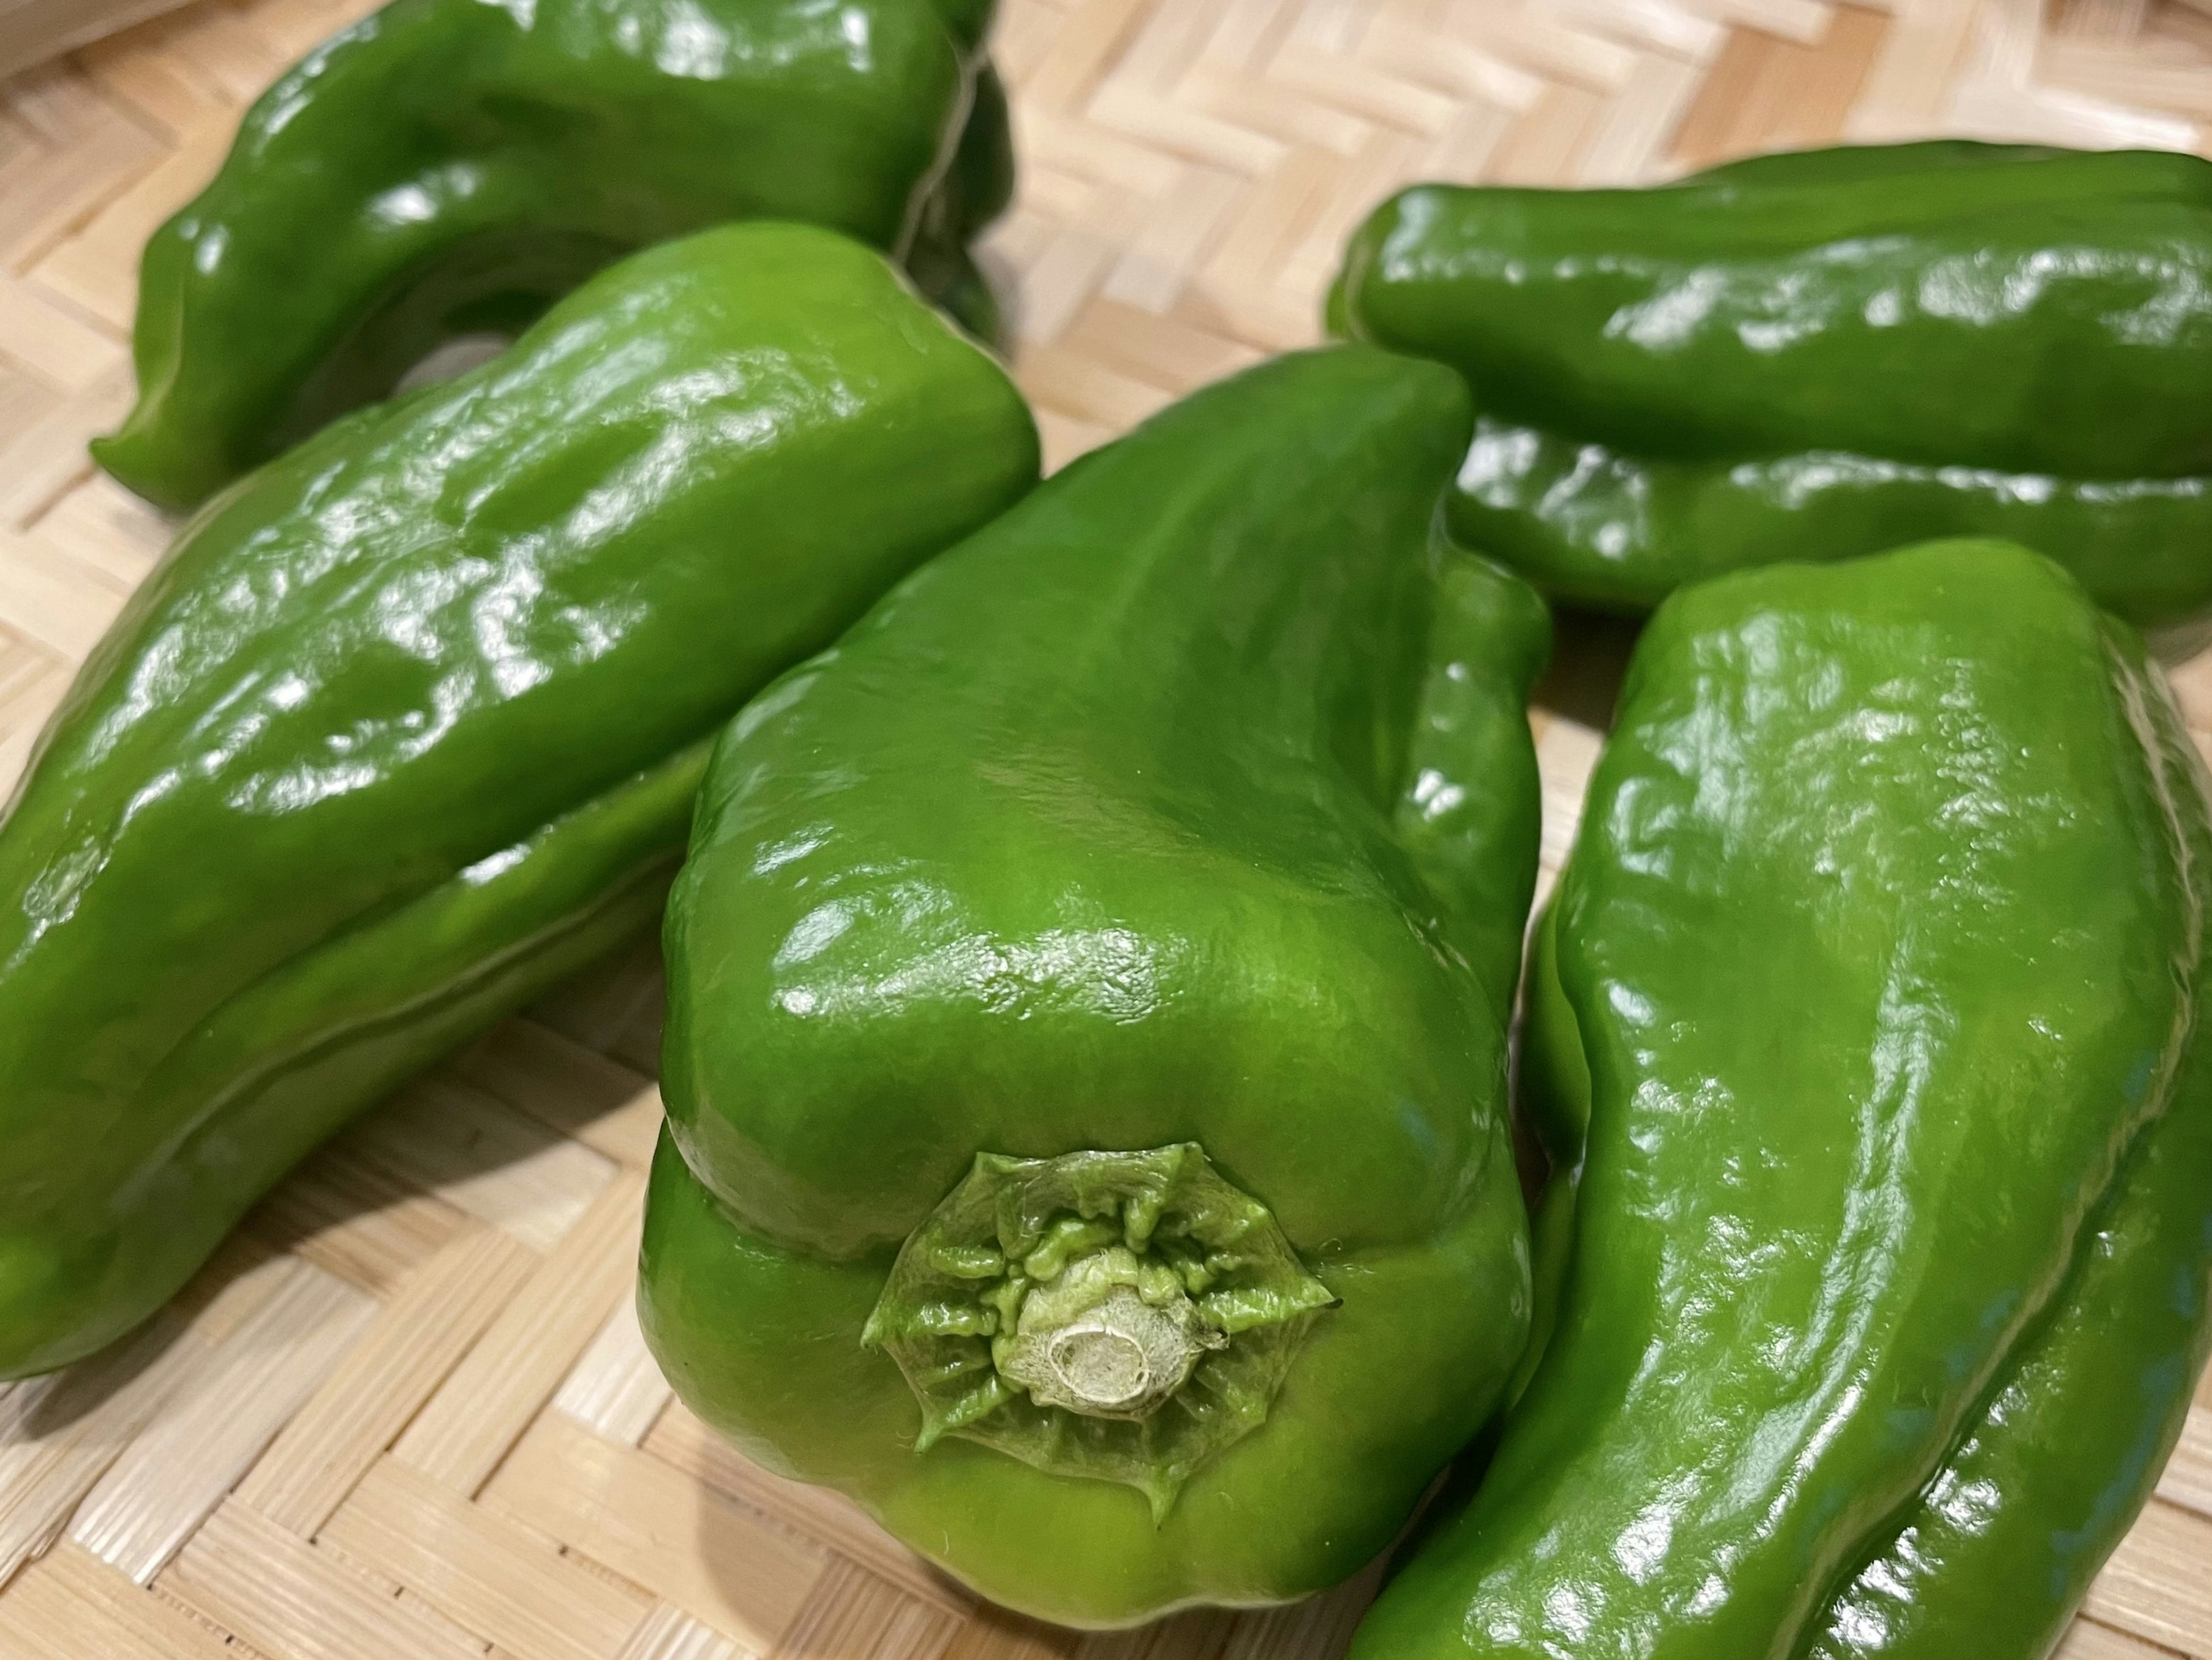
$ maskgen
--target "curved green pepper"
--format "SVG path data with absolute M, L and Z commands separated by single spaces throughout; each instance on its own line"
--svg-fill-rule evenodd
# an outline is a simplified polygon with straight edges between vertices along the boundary
M 1640 645 L 1530 984 L 1532 1067 L 1559 1140 L 1589 1122 L 1558 1326 L 1480 1492 L 1418 1553 L 1363 1627 L 1354 1657 L 1576 1657 L 1579 1660 L 1956 1655 L 2040 1660 L 2143 1499 L 2179 1429 L 2206 1344 L 2212 1073 L 2197 1020 L 2212 992 L 2203 940 L 2212 854 L 2204 771 L 2137 640 L 2047 562 L 2004 544 L 1951 542 L 1830 568 L 1775 567 L 1684 591 L 1660 609 Z
M 514 331 L 598 268 L 636 248 L 734 218 L 800 219 L 903 253 L 930 220 L 929 265 L 950 283 L 969 271 L 946 216 L 971 235 L 988 202 L 963 183 L 949 209 L 927 205 L 969 105 L 986 4 L 898 0 L 396 0 L 314 51 L 254 103 L 216 179 L 155 234 L 144 254 L 134 341 L 140 400 L 118 432 L 94 444 L 95 458 L 126 485 L 166 507 L 186 508 L 344 411 L 383 397 L 431 350 L 459 335 Z M 1003 106 L 985 101 L 966 173 L 1009 155 Z M 978 300 L 965 285 L 951 297 L 972 317 Z
M 1033 425 L 1004 372 L 921 303 L 880 256 L 824 230 L 769 223 L 728 228 L 648 251 L 588 283 L 500 357 L 460 380 L 347 420 L 210 504 L 132 600 L 64 702 L 0 831 L 0 1377 L 48 1369 L 89 1352 L 151 1313 L 284 1169 L 361 1107 L 655 913 L 680 853 L 710 735 L 767 678 L 832 638 L 894 580 L 1022 495 L 1036 474 Z
M 1656 190 L 1575 192 L 1415 186 L 1380 208 L 1352 240 L 1330 308 L 1338 331 L 1449 362 L 1471 377 L 1484 417 L 1451 503 L 1453 529 L 1561 597 L 1613 610 L 1643 611 L 1680 584 L 1778 558 L 1826 562 L 1941 535 L 1997 536 L 2029 544 L 2066 566 L 2106 607 L 2141 623 L 2177 619 L 2212 602 L 2212 422 L 2197 390 L 2212 368 L 2212 162 L 2150 152 L 2095 154 L 1948 143 L 1758 157 Z
M 1437 499 L 1468 431 L 1464 388 L 1437 368 L 1355 347 L 1279 360 L 1196 395 L 1050 480 L 1029 502 L 898 588 L 835 649 L 761 695 L 721 742 L 666 926 L 672 997 L 663 1082 L 670 1115 L 647 1203 L 640 1302 L 647 1339 L 681 1396 L 763 1463 L 852 1493 L 900 1537 L 998 1601 L 1070 1624 L 1126 1624 L 1188 1602 L 1260 1603 L 1297 1596 L 1346 1576 L 1389 1540 L 1437 1469 L 1486 1416 L 1523 1345 L 1528 1307 L 1523 1215 L 1504 1110 L 1506 1025 L 1537 848 L 1537 783 L 1524 700 L 1549 635 L 1540 602 L 1516 581 L 1433 541 Z
M 987 63 L 976 73 L 973 105 L 950 167 L 927 202 L 904 264 L 919 289 L 981 342 L 997 346 L 1004 344 L 1004 326 L 996 295 L 969 251 L 972 241 L 1011 205 L 1016 185 L 1016 161 L 1007 92 L 995 70 Z

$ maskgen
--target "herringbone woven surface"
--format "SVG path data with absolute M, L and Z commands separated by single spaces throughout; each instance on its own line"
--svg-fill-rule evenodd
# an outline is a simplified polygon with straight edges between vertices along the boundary
M 503 1027 L 317 1156 L 255 1213 L 185 1298 L 137 1341 L 72 1373 L 0 1391 L 0 1657 L 305 1660 L 697 1660 L 738 1655 L 845 1660 L 1326 1660 L 1341 1650 L 1366 1585 L 1268 1616 L 1190 1615 L 1146 1633 L 1079 1639 L 976 1608 L 836 1499 L 755 1470 L 670 1402 L 628 1310 L 642 1171 L 653 1140 L 659 991 L 650 941 Z M 1058 462 L 1259 354 L 1313 338 L 1317 297 L 1345 231 L 1383 191 L 1415 175 L 1565 183 L 1639 179 L 1756 148 L 1940 132 L 2199 148 L 2212 115 L 2212 0 L 2076 0 L 2051 15 L 2015 0 L 1006 0 L 997 52 L 1017 91 L 1024 186 L 990 254 L 1016 295 L 1019 368 Z M 135 258 L 146 234 L 210 172 L 246 101 L 290 59 L 363 9 L 361 0 L 209 0 L 0 88 L 0 779 L 11 778 L 76 666 L 163 546 L 168 526 L 88 467 L 83 441 L 122 411 Z M 2067 1660 L 2212 1655 L 2212 1412 L 2201 1408 L 2152 1508 L 2099 1585 Z M 1571 635 L 1537 721 L 1546 769 L 1547 866 L 1567 847 L 1620 641 Z M 2212 658 L 2178 673 L 2197 726 L 2212 729 Z

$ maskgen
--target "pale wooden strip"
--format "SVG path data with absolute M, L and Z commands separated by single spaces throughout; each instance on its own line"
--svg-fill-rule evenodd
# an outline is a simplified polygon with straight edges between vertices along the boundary
M 1268 70 L 1268 85 L 1364 117 L 1360 131 L 1346 133 L 1346 140 L 1334 146 L 1347 154 L 1356 153 L 1368 140 L 1365 123 L 1378 123 L 1433 138 L 1449 126 L 1459 110 L 1459 98 L 1387 70 L 1381 64 L 1344 57 L 1340 52 L 1320 51 L 1293 41 L 1275 57 Z
M 394 1450 L 400 1459 L 466 1495 L 477 1490 L 553 1393 L 619 1298 L 631 1294 L 644 1179 L 637 1172 L 623 1171 L 535 1272 L 401 1437 Z
M 864 1566 L 871 1574 L 958 1615 L 971 1612 L 975 1605 L 967 1592 L 887 1532 L 851 1499 L 833 1489 L 798 1481 L 767 1471 L 741 1454 L 679 1402 L 669 1407 L 644 1443 L 647 1451 L 810 1541 L 815 1541 Z
M 659 1604 L 636 1630 L 618 1660 L 738 1660 L 744 1652 L 733 1641 L 672 1605 Z
M 2161 63 L 2137 48 L 2118 49 L 2099 45 L 2061 45 L 2048 48 L 2039 58 L 2039 72 L 2052 83 L 2128 105 L 2146 104 L 2203 119 L 2212 119 L 2212 79 L 2199 63 Z
M 0 793 L 10 792 L 20 777 L 49 715 L 65 694 L 73 675 L 70 666 L 57 661 L 43 651 L 26 647 L 23 654 L 36 655 L 36 674 L 19 683 L 11 682 L 0 709 Z
M 84 453 L 85 440 L 115 425 L 131 405 L 131 373 L 124 363 L 116 363 L 82 384 L 45 419 L 0 448 L 0 524 L 21 530 L 93 471 L 93 459 Z M 67 632 L 49 636 L 44 617 L 34 617 L 23 631 L 52 642 L 67 657 L 83 656 L 115 613 L 115 595 L 94 589 L 73 596 L 77 608 L 56 625 Z M 12 617 L 27 595 L 13 591 L 0 601 L 0 614 Z M 34 607 L 60 605 L 60 588 L 30 599 Z M 82 611 L 87 604 L 97 610 L 97 624 L 85 624 Z M 0 555 L 0 569 L 14 563 L 10 557 Z
M 1235 1632 L 1237 1614 L 1226 1608 L 1194 1608 L 1147 1626 L 1083 1635 L 1075 1651 L 1077 1660 L 1181 1660 L 1189 1656 L 1218 1657 Z
M 2212 1516 L 2212 1412 L 2201 1406 L 2191 1407 L 2182 1435 L 2157 1485 L 2158 1497 L 2208 1516 Z
M 104 474 L 95 471 L 58 499 L 36 522 L 34 536 L 118 592 L 128 593 L 145 577 L 171 541 L 173 527 L 170 522 Z
M 1123 245 L 1099 290 L 1107 306 L 1117 301 L 1153 314 L 1167 312 L 1185 292 L 1193 273 L 1211 253 L 1245 188 L 1244 180 L 1217 169 L 1185 166 L 1176 187 L 1164 197 L 1152 198 L 1146 217 Z M 1085 321 L 1103 307 L 1096 304 L 1081 314 Z M 1218 341 L 1220 337 L 1208 331 L 1207 337 Z
M 634 1298 L 619 1298 L 613 1312 L 555 1396 L 554 1407 L 608 1439 L 635 1446 L 641 1441 L 672 1399 L 672 1391 L 646 1344 L 639 1323 Z
M 485 1489 L 484 1502 L 555 1537 L 723 1632 L 756 1655 L 767 1655 L 790 1628 L 828 1562 L 822 1552 L 716 1495 L 656 1457 L 603 1439 L 557 1413 L 548 1413 L 534 1424 Z
M 550 1250 L 567 1233 L 611 1180 L 616 1166 L 599 1154 L 466 1084 L 436 1073 L 420 1079 L 355 1128 L 347 1137 L 348 1152 L 363 1161 L 382 1165 L 408 1182 L 435 1189 L 441 1198 L 541 1252 Z
M 823 1574 L 777 1652 L 778 1660 L 939 1660 L 957 1630 L 958 1616 L 906 1595 L 849 1562 L 838 1561 Z
M 240 21 L 263 41 L 264 50 L 277 61 L 290 62 L 347 25 L 376 10 L 380 0 L 251 0 L 240 10 Z
M 1582 161 L 1602 118 L 1604 105 L 1598 94 L 1576 86 L 1553 86 L 1516 123 L 1492 157 L 1483 176 L 1485 182 L 1527 186 L 1557 186 L 1572 183 L 1579 175 Z
M 222 1345 L 218 1364 L 120 1456 L 82 1506 L 70 1529 L 70 1538 L 140 1584 L 149 1584 L 317 1387 L 335 1369 L 374 1317 L 375 1304 L 356 1290 L 305 1262 L 287 1262 L 277 1269 L 283 1282 L 267 1302 Z
M 64 1543 L 20 1578 L 0 1599 L 0 1660 L 238 1660 L 238 1651 L 185 1614 L 73 1544 Z
M 0 277 L 0 352 L 66 390 L 80 389 L 115 369 L 124 358 L 124 345 L 111 335 L 94 327 L 29 283 L 10 277 Z
M 1033 401 L 1068 413 L 1091 424 L 1123 429 L 1139 423 L 1173 400 L 1170 389 L 1125 374 L 1089 356 L 1050 345 L 1039 345 L 1024 354 L 1024 388 Z
M 1202 61 L 1192 65 L 1173 88 L 1176 102 L 1243 129 L 1289 144 L 1311 145 L 1350 155 L 1366 141 L 1373 129 L 1373 121 L 1334 104 L 1304 95 L 1298 88 L 1277 84 L 1278 76 L 1256 83 L 1244 76 Z M 1441 119 L 1449 102 L 1423 88 L 1418 97 L 1421 114 Z
M 1455 93 L 1464 113 L 1467 105 L 1487 102 L 1516 112 L 1527 109 L 1547 89 L 1547 80 L 1470 43 L 1436 29 L 1432 9 L 1421 0 L 1387 0 L 1361 44 L 1362 57 L 1396 73 L 1420 78 Z
M 1350 1644 L 1352 1633 L 1381 1587 L 1386 1564 L 1380 1559 L 1347 1582 L 1318 1596 L 1283 1608 L 1241 1614 L 1221 1654 L 1221 1660 L 1338 1660 Z
M 301 1257 L 380 1298 L 386 1298 L 449 1244 L 481 1225 L 466 1213 L 381 1166 L 351 1156 L 345 1138 L 311 1155 L 248 1215 L 246 1226 L 256 1236 Z
M 372 1469 L 324 1529 L 317 1541 L 400 1584 L 471 1632 L 529 1660 L 612 1660 L 651 1611 L 650 1599 L 584 1568 L 540 1538 L 387 1457 Z
M 332 1554 L 315 1548 L 247 1506 L 225 1504 L 202 1526 L 162 1578 L 163 1588 L 276 1660 L 483 1660 L 483 1648 L 392 1596 Z
M 0 1589 L 59 1536 L 83 1499 L 157 1413 L 212 1361 L 208 1341 L 165 1313 L 133 1338 L 63 1372 L 7 1386 L 0 1393 Z
M 1685 0 L 1688 9 L 1804 46 L 1818 45 L 1827 33 L 1835 16 L 1845 8 L 1826 0 Z
M 619 1163 L 641 1168 L 650 1165 L 664 1114 L 658 1091 L 651 1079 L 527 1018 L 505 1020 L 448 1062 L 448 1071 Z
M 1264 174 L 1280 163 L 1286 151 L 1284 141 L 1188 106 L 1150 88 L 1117 77 L 1100 87 L 1087 113 L 1121 136 L 1196 162 L 1253 174 Z
M 2212 1595 L 2209 1596 L 2205 1566 L 2212 1561 L 2212 1522 L 2154 1499 L 2093 1585 L 2083 1610 L 2100 1621 L 2148 1641 L 2195 1655 L 2212 1653 Z
M 1584 798 L 1603 745 L 1603 735 L 1577 722 L 1561 717 L 1549 721 L 1537 745 L 1543 816 L 1540 861 L 1543 867 L 1555 872 L 1565 864 L 1577 831 Z
M 189 63 L 198 76 L 234 105 L 242 105 L 258 94 L 286 69 L 296 52 L 279 50 L 267 34 L 249 26 L 236 7 L 205 6 L 181 15 L 182 27 L 170 38 L 165 49 L 167 54 Z
M 76 61 L 87 75 L 145 127 L 164 132 L 173 146 L 197 128 L 229 121 L 235 114 L 229 103 L 201 81 L 182 58 L 165 51 L 181 27 L 173 22 L 137 28 L 79 52 Z
M 342 1365 L 290 1422 L 239 1486 L 237 1499 L 302 1536 L 312 1537 L 523 1285 L 538 1259 L 507 1235 L 482 1229 L 456 1240 L 408 1279 Z
M 1917 137 L 1941 125 L 1938 117 L 1948 98 L 1952 82 L 1971 46 L 1978 5 L 1976 0 L 1892 0 L 1893 24 L 1846 127 L 1847 136 L 1858 142 L 1887 142 Z
M 1177 159 L 1048 106 L 1025 100 L 1015 107 L 1016 140 L 1023 167 L 1074 174 L 1128 191 L 1149 199 L 1160 200 L 1176 190 L 1185 168 Z
M 1547 0 L 1546 9 L 1562 21 L 1652 49 L 1658 53 L 1700 63 L 1710 59 L 1720 50 L 1726 31 L 1714 21 L 1662 0 Z
M 124 595 L 108 586 L 90 581 L 87 570 L 35 538 L 0 530 L 0 621 L 73 665 L 82 660 L 103 635 L 124 603 Z M 17 445 L 47 448 L 56 424 L 51 421 L 21 435 Z M 89 463 L 72 463 L 72 471 L 82 475 Z M 5 476 L 0 476 L 0 499 L 9 493 Z M 14 447 L 0 447 L 0 466 Z M 67 485 L 54 483 L 56 494 Z
M 1076 0 L 1049 35 L 1049 49 L 1039 63 L 1024 72 L 1019 83 L 1026 101 L 1048 109 L 1070 108 L 1091 94 L 1103 69 L 1121 52 L 1126 36 L 1153 8 L 1148 0 Z
M 1121 246 L 1109 215 L 1099 215 L 1088 224 L 1070 225 L 1056 232 L 1027 270 L 1017 325 L 1024 350 L 1048 344 L 1071 325 L 1119 258 Z
M 1319 343 L 1326 293 L 1341 264 L 1344 246 L 1378 200 L 1422 174 L 1421 162 L 1431 146 L 1419 137 L 1392 129 L 1378 129 L 1370 143 L 1346 161 L 1313 205 L 1271 284 L 1278 295 L 1297 317 L 1299 344 Z
M 1182 392 L 1223 378 L 1249 366 L 1261 356 L 1253 346 L 1191 326 L 1179 319 L 1164 317 L 1107 300 L 1091 305 L 1063 343 L 1064 350 L 1114 367 L 1152 385 Z
M 230 145 L 228 123 L 212 123 L 189 134 L 182 146 L 148 169 L 135 163 L 118 170 L 133 180 L 73 234 L 60 241 L 30 272 L 38 283 L 120 331 L 129 328 L 135 307 L 139 255 L 151 234 L 211 178 Z
M 979 1604 L 974 1614 L 962 1625 L 948 1649 L 945 1660 L 1072 1660 L 1083 1639 L 1081 1633 L 1035 1620 L 988 1603 Z
M 2059 7 L 2053 27 L 2056 40 L 2126 43 L 2144 28 L 2151 10 L 2152 0 L 2073 0 L 2073 3 Z
M 1701 73 L 1696 64 L 1659 53 L 1647 54 L 1601 119 L 1579 169 L 1579 183 L 1595 185 L 1647 182 L 1666 172 L 1665 146 L 1696 94 Z
M 162 152 L 158 142 L 78 73 L 66 65 L 51 64 L 7 84 L 7 110 L 29 141 L 14 144 L 0 161 L 0 261 L 17 271 L 70 233 L 157 161 Z
M 1496 0 L 1454 0 L 1445 21 L 1452 35 L 1547 77 L 1591 90 L 1610 90 L 1624 83 L 1634 68 L 1638 54 L 1629 46 L 1583 29 L 1569 28 L 1547 10 L 1528 5 L 1500 6 Z
M 1838 7 L 1826 36 L 1816 48 L 1798 45 L 1759 31 L 1732 30 L 1729 41 L 1706 76 L 1671 142 L 1672 157 L 1691 168 L 1758 150 L 1804 148 L 1835 143 L 1879 54 L 1888 25 L 1885 16 L 1856 7 Z
M 0 5 L 0 75 L 9 75 L 85 45 L 182 3 L 184 0 L 7 0 Z
M 2052 1656 L 2052 1660 L 2171 1660 L 2173 1651 L 2155 1648 L 2087 1619 L 2077 1620 Z

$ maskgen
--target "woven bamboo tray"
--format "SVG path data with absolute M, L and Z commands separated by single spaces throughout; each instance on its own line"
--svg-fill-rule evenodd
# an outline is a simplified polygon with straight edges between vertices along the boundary
M 1082 1639 L 978 1607 L 835 1496 L 766 1475 L 719 1444 L 669 1396 L 629 1311 L 642 1175 L 654 1139 L 659 990 L 653 943 L 645 940 L 484 1039 L 313 1158 L 252 1216 L 184 1298 L 139 1338 L 67 1375 L 0 1389 L 0 1655 L 9 1660 L 1334 1660 L 1372 1588 L 1372 1575 L 1302 1608 L 1261 1615 L 1190 1614 L 1143 1632 Z M 1757 148 L 1933 134 L 2201 148 L 2212 115 L 2212 15 L 2161 0 L 1006 0 L 996 52 L 1016 91 L 1024 188 L 988 256 L 1015 297 L 1018 368 L 1057 465 L 1200 383 L 1314 337 L 1317 298 L 1344 234 L 1373 199 L 1415 175 L 1571 184 L 1646 179 Z M 141 242 L 214 168 L 243 102 L 366 0 L 208 0 L 0 86 L 0 785 L 11 778 L 71 672 L 166 542 L 167 526 L 88 466 L 83 442 L 123 412 L 130 386 L 125 341 Z M 2096 1587 L 2066 1660 L 2212 1657 L 2212 1396 L 2208 1393 L 2151 1508 Z M 1534 721 L 1545 769 L 1547 880 L 1568 844 L 1618 665 L 1621 630 L 1569 629 Z M 2212 730 L 2212 655 L 2176 672 L 2194 727 Z

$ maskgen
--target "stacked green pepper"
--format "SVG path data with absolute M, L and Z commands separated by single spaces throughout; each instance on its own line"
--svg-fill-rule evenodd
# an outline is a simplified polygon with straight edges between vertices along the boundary
M 1805 152 L 1741 161 L 1663 189 L 1573 192 L 1417 185 L 1382 206 L 1353 240 L 1330 305 L 1338 331 L 1449 362 L 1470 377 L 1482 417 L 1450 505 L 1455 531 L 1564 599 L 1615 610 L 1646 610 L 1679 584 L 1776 559 L 1825 562 L 1949 534 L 2006 537 L 2057 559 L 2106 609 L 2143 624 L 2191 616 L 2212 595 L 2212 161 L 2173 153 L 2097 154 L 1949 142 Z
M 2139 642 L 2048 562 L 2006 544 L 1953 543 L 1827 568 L 1777 566 L 1683 591 L 1661 608 L 1640 643 L 1531 980 L 1528 1069 L 1567 1170 L 1574 1243 L 1556 1328 L 1480 1492 L 1419 1551 L 1363 1627 L 1355 1657 L 1679 1660 L 1727 1656 L 2037 1660 L 2057 1640 L 2096 1569 L 2138 1511 L 2179 1430 L 2206 1350 L 2212 1253 L 2212 971 L 2206 961 L 2212 784 Z
M 715 730 L 769 677 L 830 641 L 896 578 L 1017 500 L 1036 478 L 1037 447 L 1028 410 L 1000 367 L 920 301 L 882 257 L 823 229 L 762 223 L 724 228 L 651 250 L 587 283 L 502 356 L 459 380 L 343 421 L 212 503 L 141 588 L 63 702 L 0 833 L 0 1377 L 48 1369 L 86 1353 L 142 1320 L 177 1288 L 243 1211 L 299 1157 L 369 1101 L 659 914 Z
M 995 327 L 991 295 L 967 257 L 967 242 L 1011 196 L 1012 157 L 1004 93 L 980 57 L 990 0 L 397 0 L 312 52 L 256 101 L 216 180 L 156 234 L 145 250 L 134 340 L 140 400 L 119 431 L 94 445 L 96 458 L 124 483 L 166 507 L 185 508 L 345 411 L 389 395 L 412 366 L 457 336 L 513 333 L 597 269 L 639 247 L 730 220 L 779 217 L 825 225 L 906 258 L 918 280 L 981 335 Z
M 1075 1624 L 1125 1624 L 1187 1602 L 1278 1602 L 1341 1579 L 1389 1541 L 1437 1469 L 1490 1414 L 1525 1342 L 1528 1289 L 1524 1219 L 1505 1116 L 1505 1039 L 1536 855 L 1538 789 L 1524 699 L 1549 637 L 1542 606 L 1522 584 L 1435 543 L 1435 507 L 1470 430 L 1465 390 L 1448 371 L 1358 347 L 1281 359 L 1193 397 L 1048 482 L 1019 508 L 908 580 L 835 648 L 757 698 L 717 749 L 666 931 L 672 998 L 663 1086 L 670 1116 L 648 1196 L 641 1298 L 646 1335 L 678 1394 L 768 1467 L 852 1493 L 902 1539 L 1003 1602 Z

